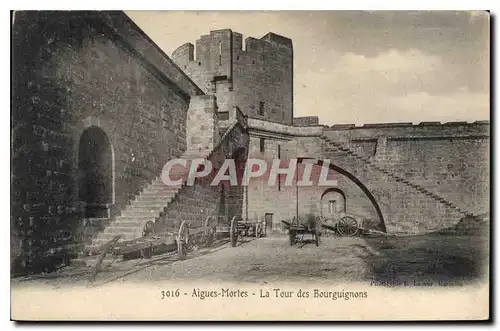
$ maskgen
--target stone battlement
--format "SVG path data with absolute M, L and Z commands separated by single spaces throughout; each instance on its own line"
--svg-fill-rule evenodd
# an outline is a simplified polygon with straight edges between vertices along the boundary
M 200 60 L 204 58 L 207 49 L 203 47 L 203 44 L 209 42 L 214 39 L 221 39 L 221 37 L 228 36 L 231 38 L 231 47 L 227 50 L 232 50 L 232 53 L 238 53 L 243 52 L 247 53 L 256 52 L 260 52 L 271 45 L 276 49 L 274 50 L 283 49 L 286 51 L 293 51 L 293 47 L 292 40 L 272 32 L 267 33 L 266 35 L 259 39 L 252 37 L 247 37 L 245 40 L 245 49 L 243 49 L 243 35 L 230 29 L 221 29 L 217 30 L 211 30 L 210 34 L 201 36 L 196 42 L 196 50 L 195 45 L 189 42 L 180 46 L 172 52 L 172 58 L 176 63 L 200 62 Z
M 465 122 L 448 122 L 444 123 L 438 122 L 422 122 L 417 124 L 409 123 L 391 123 L 369 124 L 358 126 L 351 124 L 334 125 L 324 128 L 324 135 L 334 138 L 349 137 L 349 139 L 360 139 L 365 140 L 384 136 L 390 139 L 402 138 L 409 139 L 427 138 L 442 139 L 473 137 L 480 139 L 489 137 L 490 133 L 490 125 L 489 121 L 476 121 L 471 123 Z
M 245 46 L 243 50 L 243 34 L 227 29 L 209 31 L 208 35 L 202 35 L 195 44 L 189 43 L 183 44 L 172 53 L 172 59 L 206 94 L 216 94 L 219 109 L 224 112 L 235 106 L 239 107 L 245 114 L 251 117 L 290 125 L 293 121 L 293 47 L 291 39 L 271 32 L 260 38 L 249 37 L 245 39 Z
M 378 123 L 358 125 L 354 124 L 338 124 L 330 126 L 325 128 L 327 130 L 343 130 L 360 129 L 383 128 L 408 127 L 438 126 L 472 126 L 476 125 L 485 126 L 490 126 L 490 121 L 480 121 L 468 122 L 464 121 L 450 122 L 440 122 L 434 121 L 432 122 L 422 122 L 415 124 L 411 122 L 405 122 L 383 123 Z

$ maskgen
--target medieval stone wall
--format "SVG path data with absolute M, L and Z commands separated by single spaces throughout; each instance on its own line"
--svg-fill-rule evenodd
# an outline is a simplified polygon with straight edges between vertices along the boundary
M 162 62 L 162 56 L 155 47 L 123 13 L 69 12 L 17 12 L 13 28 L 13 67 L 12 161 L 12 227 L 19 256 L 13 256 L 16 268 L 37 270 L 37 261 L 44 257 L 50 248 L 59 249 L 65 244 L 78 244 L 78 232 L 82 225 L 85 210 L 79 198 L 79 170 L 78 156 L 81 135 L 89 128 L 95 128 L 106 136 L 111 148 L 106 155 L 112 165 L 113 196 L 109 204 L 111 218 L 146 184 L 158 175 L 168 159 L 181 155 L 186 147 L 185 124 L 190 95 L 203 93 L 171 62 Z
M 489 138 L 489 123 L 485 122 L 467 123 L 423 123 L 415 126 L 410 123 L 366 125 L 362 127 L 339 128 L 333 127 L 329 130 L 325 130 L 325 136 L 335 140 L 347 142 L 352 149 L 385 167 L 397 175 L 412 181 L 435 192 L 471 213 L 480 214 L 489 211 L 489 151 L 490 147 Z
M 480 214 L 489 211 L 489 123 L 459 123 L 414 125 L 410 124 L 391 124 L 367 125 L 362 127 L 338 126 L 327 129 L 320 127 L 289 127 L 250 119 L 251 131 L 250 151 L 257 157 L 277 157 L 277 149 L 280 144 L 281 158 L 306 157 L 317 159 L 329 159 L 339 171 L 332 170 L 332 176 L 338 179 L 338 186 L 334 186 L 346 195 L 346 212 L 361 216 L 376 228 L 384 228 L 393 233 L 415 234 L 434 231 L 454 224 L 467 214 Z M 321 215 L 321 196 L 327 188 L 315 187 L 299 188 L 297 193 L 295 187 L 280 189 L 261 184 L 254 184 L 249 190 L 249 218 L 263 218 L 266 212 L 279 219 L 290 219 L 298 214 L 301 218 L 308 214 Z M 264 139 L 264 153 L 260 153 L 261 139 Z M 315 130 L 324 130 L 322 134 L 317 134 Z M 337 143 L 332 145 L 324 139 Z M 289 136 L 292 131 L 295 138 Z
M 489 211 L 489 123 L 421 123 L 375 124 L 358 127 L 351 125 L 319 126 L 317 117 L 293 118 L 293 48 L 291 40 L 271 33 L 259 39 L 246 38 L 244 51 L 242 35 L 230 30 L 212 31 L 198 40 L 195 47 L 186 43 L 174 52 L 171 60 L 136 26 L 123 13 L 103 12 L 16 12 L 13 28 L 12 183 L 12 250 L 13 271 L 41 271 L 54 264 L 46 262 L 48 250 L 65 252 L 69 245 L 80 245 L 90 206 L 82 201 L 82 136 L 103 148 L 94 161 L 105 164 L 103 191 L 108 195 L 96 210 L 103 222 L 100 228 L 123 209 L 144 187 L 160 174 L 164 165 L 169 159 L 181 156 L 189 146 L 209 158 L 217 169 L 225 159 L 241 155 L 267 160 L 309 157 L 318 160 L 328 159 L 333 163 L 328 176 L 338 181 L 330 187 L 300 187 L 278 184 L 269 186 L 265 177 L 251 182 L 248 187 L 210 187 L 210 180 L 202 180 L 196 187 L 185 187 L 158 221 L 175 229 L 183 218 L 198 226 L 206 216 L 240 216 L 250 219 L 263 219 L 272 214 L 271 230 L 281 231 L 281 219 L 331 214 L 341 203 L 345 212 L 357 215 L 366 220 L 371 227 L 393 233 L 414 234 L 429 232 L 451 225 L 467 214 L 479 214 Z M 249 129 L 233 122 L 238 121 L 248 123 Z M 239 111 L 248 115 L 244 120 Z

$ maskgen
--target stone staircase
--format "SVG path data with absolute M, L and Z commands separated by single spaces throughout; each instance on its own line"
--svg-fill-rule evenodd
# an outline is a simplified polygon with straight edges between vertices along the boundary
M 409 186 L 423 194 L 443 204 L 452 209 L 465 216 L 473 216 L 472 214 L 460 208 L 434 192 L 433 192 L 418 184 L 412 182 L 402 177 L 397 175 L 381 166 L 377 164 L 371 159 L 365 156 L 363 156 L 357 153 L 350 148 L 344 143 L 336 142 L 324 136 L 320 138 L 336 149 L 348 154 L 370 166 L 374 169 L 378 171 L 383 173 L 396 181 L 403 183 Z
M 104 229 L 93 237 L 90 244 L 85 246 L 84 250 L 80 253 L 77 259 L 73 260 L 73 264 L 84 264 L 92 266 L 97 259 L 96 256 L 91 256 L 93 251 L 105 244 L 117 236 L 121 236 L 119 241 L 131 240 L 142 237 L 145 224 L 149 221 L 155 222 L 163 216 L 167 215 L 167 212 L 172 205 L 174 209 L 180 206 L 175 202 L 186 186 L 186 177 L 180 186 L 167 186 L 163 181 L 161 177 L 156 177 L 121 211 L 120 215 L 115 217 Z M 209 159 L 235 127 L 240 122 L 235 122 L 228 128 L 220 138 L 219 141 L 210 152 L 201 152 L 190 150 L 184 153 L 180 158 L 191 160 L 196 158 Z M 190 215 L 189 206 L 184 206 L 175 212 L 177 218 L 188 219 Z M 186 197 L 182 199 L 195 208 L 198 206 L 198 200 Z M 104 260 L 109 262 L 114 257 L 108 257 Z M 175 227 L 174 223 L 168 225 Z
M 155 222 L 165 211 L 180 192 L 185 185 L 185 181 L 180 186 L 168 186 L 162 181 L 161 177 L 156 177 L 121 211 L 120 215 L 115 217 L 104 229 L 96 234 L 92 239 L 90 244 L 85 246 L 84 250 L 80 253 L 77 259 L 73 261 L 73 264 L 84 264 L 92 266 L 95 262 L 97 258 L 88 258 L 97 248 L 105 244 L 111 240 L 116 236 L 121 236 L 119 241 L 129 240 L 142 237 L 145 224 L 149 221 Z M 198 158 L 204 158 L 205 156 L 189 152 L 182 154 L 181 158 L 189 159 Z M 113 257 L 107 257 L 105 260 L 109 262 Z

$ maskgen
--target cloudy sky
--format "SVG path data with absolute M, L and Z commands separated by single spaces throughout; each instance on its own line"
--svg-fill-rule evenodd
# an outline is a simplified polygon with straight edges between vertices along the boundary
M 460 121 L 489 120 L 489 18 L 485 12 L 435 12 L 329 11 L 205 12 L 131 11 L 126 13 L 169 55 L 179 46 L 187 42 L 195 43 L 196 39 L 212 30 L 227 28 L 242 33 L 244 38 L 251 36 L 259 38 L 270 31 L 292 39 L 294 47 L 294 106 L 295 116 L 319 116 L 322 124 L 335 124 L 352 123 L 359 124 L 383 122 Z

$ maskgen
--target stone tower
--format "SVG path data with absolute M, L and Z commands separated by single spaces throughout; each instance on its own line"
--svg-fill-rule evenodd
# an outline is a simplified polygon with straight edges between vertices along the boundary
M 212 31 L 207 35 L 202 36 L 196 42 L 196 52 L 194 45 L 190 43 L 182 45 L 172 53 L 172 58 L 179 67 L 202 89 L 208 94 L 214 94 L 217 99 L 218 112 L 222 114 L 230 111 L 233 107 L 237 107 L 249 117 L 292 125 L 293 117 L 293 47 L 292 40 L 270 32 L 260 39 L 250 37 L 245 40 L 245 50 L 243 50 L 242 35 L 229 29 Z

